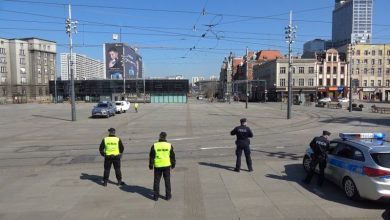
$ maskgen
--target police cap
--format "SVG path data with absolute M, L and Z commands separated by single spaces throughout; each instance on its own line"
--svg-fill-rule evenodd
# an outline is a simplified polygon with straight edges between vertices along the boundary
M 324 130 L 323 133 L 324 137 L 325 135 L 330 136 L 332 134 L 328 131 Z
M 108 131 L 111 132 L 115 132 L 115 128 L 109 128 Z
M 240 123 L 244 123 L 248 120 L 245 118 L 241 118 L 240 121 Z

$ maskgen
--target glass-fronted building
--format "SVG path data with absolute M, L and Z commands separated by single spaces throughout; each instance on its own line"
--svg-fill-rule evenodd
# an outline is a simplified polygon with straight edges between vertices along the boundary
M 187 103 L 187 95 L 189 91 L 189 80 L 150 79 L 142 80 L 131 79 L 124 82 L 123 80 L 75 80 L 75 95 L 77 101 L 96 102 L 105 100 L 109 100 L 113 101 L 126 99 L 132 101 L 144 102 L 159 103 Z M 69 100 L 70 94 L 70 81 L 67 80 L 63 81 L 50 81 L 50 94 L 52 94 L 54 99 L 55 90 L 57 90 L 57 100 L 60 102 Z
M 351 43 L 371 43 L 372 33 L 373 0 L 335 0 L 335 7 L 333 11 L 332 26 L 332 36 L 333 46 L 336 47 Z

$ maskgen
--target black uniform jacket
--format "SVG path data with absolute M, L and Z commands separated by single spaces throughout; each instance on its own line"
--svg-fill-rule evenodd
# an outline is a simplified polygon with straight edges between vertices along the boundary
M 243 125 L 235 127 L 231 132 L 231 135 L 236 135 L 237 139 L 236 140 L 236 145 L 239 146 L 249 146 L 250 142 L 249 138 L 252 138 L 253 136 L 253 134 L 250 128 L 246 126 Z

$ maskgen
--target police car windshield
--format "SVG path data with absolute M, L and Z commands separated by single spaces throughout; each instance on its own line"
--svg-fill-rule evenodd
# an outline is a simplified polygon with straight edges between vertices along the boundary
M 119 102 L 115 103 L 115 104 L 120 106 L 121 105 L 123 104 Z
M 108 105 L 104 103 L 99 103 L 97 107 L 104 108 L 106 108 Z
M 370 155 L 372 156 L 372 157 L 377 164 L 383 167 L 390 168 L 390 153 L 374 153 Z

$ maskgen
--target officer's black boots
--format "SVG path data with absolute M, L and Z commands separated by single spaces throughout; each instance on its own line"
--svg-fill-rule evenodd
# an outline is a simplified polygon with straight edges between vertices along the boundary
M 124 182 L 120 180 L 121 181 L 118 181 L 117 185 L 120 186 L 124 185 L 125 183 Z
M 154 195 L 153 199 L 154 201 L 158 201 L 158 197 L 160 197 L 158 195 Z
M 173 195 L 167 195 L 166 198 L 167 201 L 171 200 L 172 196 Z
M 107 187 L 107 180 L 104 180 L 103 182 L 103 186 L 106 187 Z
M 236 168 L 233 170 L 236 172 L 240 172 L 240 169 Z

